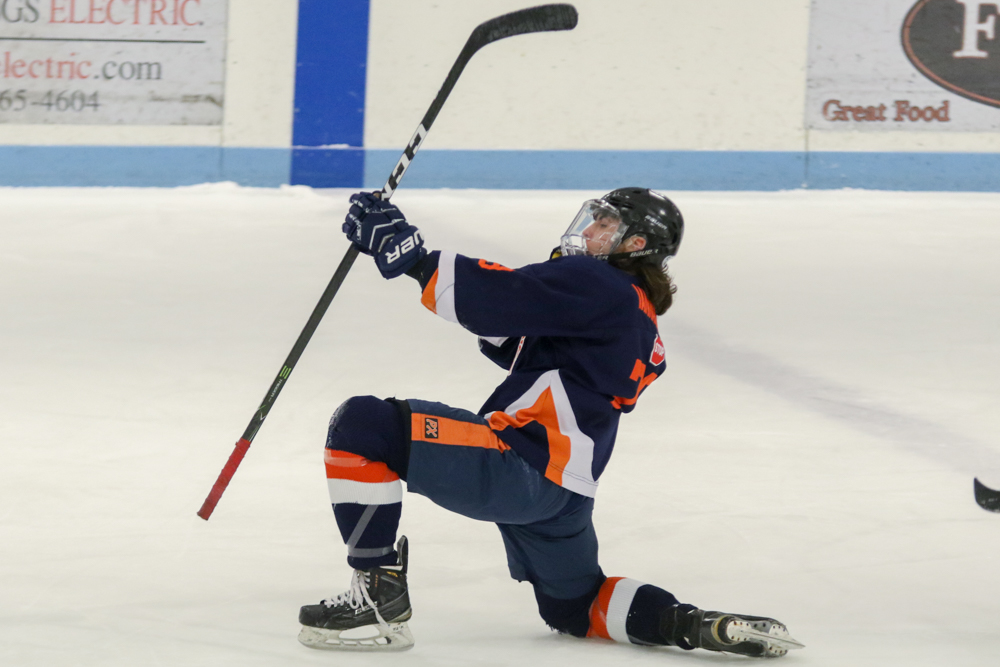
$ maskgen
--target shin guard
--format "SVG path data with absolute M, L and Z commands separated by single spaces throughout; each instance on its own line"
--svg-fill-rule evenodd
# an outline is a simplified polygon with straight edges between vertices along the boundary
M 383 463 L 370 461 L 358 455 L 342 451 L 326 449 L 324 458 L 330 497 L 337 523 L 348 550 L 348 563 L 356 569 L 368 569 L 375 566 L 395 564 L 397 556 L 393 547 L 401 513 L 402 485 L 398 476 Z
M 401 477 L 405 479 L 409 451 L 407 434 L 398 403 L 367 396 L 350 398 L 338 408 L 330 423 L 324 456 L 329 493 L 340 532 L 348 549 L 348 562 L 355 570 L 395 564 L 397 556 L 393 547 L 401 513 L 402 491 Z

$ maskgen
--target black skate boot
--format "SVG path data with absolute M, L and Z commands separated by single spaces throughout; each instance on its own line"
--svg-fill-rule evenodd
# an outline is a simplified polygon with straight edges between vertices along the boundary
M 666 611 L 661 620 L 661 632 L 671 644 L 744 655 L 752 657 L 781 657 L 791 649 L 804 648 L 804 645 L 792 638 L 784 625 L 774 619 L 702 610 L 690 605 L 675 605 Z
M 319 604 L 302 606 L 298 619 L 303 626 L 298 637 L 299 641 L 308 647 L 323 649 L 371 651 L 401 651 L 412 647 L 413 639 L 406 622 L 412 615 L 406 579 L 408 549 L 407 540 L 403 535 L 396 546 L 399 557 L 397 566 L 378 567 L 367 570 L 355 570 L 350 589 L 332 599 L 324 600 Z

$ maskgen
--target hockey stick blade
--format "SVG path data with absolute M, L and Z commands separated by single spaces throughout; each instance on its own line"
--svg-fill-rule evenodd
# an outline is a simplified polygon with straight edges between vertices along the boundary
M 550 4 L 520 10 L 491 19 L 479 25 L 474 29 L 450 70 L 436 96 L 430 105 L 381 191 L 382 199 L 391 197 L 434 122 L 437 116 L 471 58 L 483 47 L 493 42 L 512 36 L 540 32 L 572 30 L 577 24 L 578 16 L 576 9 L 570 4 Z
M 569 4 L 549 4 L 516 11 L 494 18 L 479 25 L 473 32 L 469 39 L 469 43 L 477 43 L 479 48 L 491 42 L 516 35 L 536 32 L 570 30 L 576 27 L 578 20 L 578 15 L 574 6 Z
M 568 4 L 549 4 L 520 10 L 486 21 L 474 29 L 448 75 L 382 190 L 382 197 L 387 199 L 391 196 L 427 134 L 467 63 L 478 50 L 489 43 L 512 36 L 536 32 L 571 30 L 576 26 L 578 17 L 575 7 Z M 348 249 L 281 369 L 237 444 L 197 515 L 207 522 L 301 355 L 359 254 L 358 249 L 352 244 Z
M 1000 491 L 992 489 L 984 485 L 976 478 L 974 481 L 974 493 L 977 504 L 984 509 L 993 512 L 1000 512 Z

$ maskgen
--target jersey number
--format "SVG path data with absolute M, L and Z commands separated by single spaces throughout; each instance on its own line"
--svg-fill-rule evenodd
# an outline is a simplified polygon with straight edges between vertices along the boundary
M 611 402 L 616 409 L 620 409 L 624 405 L 632 405 L 637 401 L 639 396 L 645 388 L 655 380 L 659 376 L 654 372 L 646 376 L 646 364 L 641 360 L 637 359 L 631 375 L 629 379 L 639 383 L 635 394 L 632 398 L 614 397 Z

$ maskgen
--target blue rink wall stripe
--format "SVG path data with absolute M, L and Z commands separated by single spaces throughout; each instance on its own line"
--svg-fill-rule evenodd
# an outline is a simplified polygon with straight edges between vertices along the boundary
M 900 153 L 854 152 L 813 152 L 808 154 L 806 177 L 807 188 L 816 189 L 862 188 L 875 190 L 1000 192 L 1000 153 Z
M 407 170 L 402 187 L 432 187 L 503 189 L 612 189 L 629 183 L 664 190 L 740 190 L 833 189 L 848 188 L 925 191 L 1000 191 L 1000 153 L 976 153 L 774 152 L 767 151 L 514 151 L 422 150 Z M 381 187 L 399 156 L 398 150 L 366 150 L 365 155 L 365 188 Z
M 115 146 L 0 146 L 0 186 L 101 186 L 166 187 L 225 181 L 232 181 L 249 186 L 274 187 L 288 182 L 292 156 L 288 149 L 250 148 Z
M 555 151 L 421 150 L 403 179 L 402 187 L 421 188 L 550 189 L 609 189 L 626 184 L 638 184 L 665 190 L 758 190 L 863 188 L 888 190 L 1000 192 L 1000 154 L 988 153 L 733 152 L 723 151 Z M 291 182 L 294 161 L 302 183 L 316 187 L 381 188 L 401 151 L 380 149 L 166 147 L 132 146 L 0 146 L 0 186 L 106 186 L 165 187 L 231 180 L 246 186 L 274 187 Z
M 290 183 L 327 187 L 333 182 L 362 181 L 363 159 L 360 153 L 364 137 L 368 40 L 370 0 L 299 0 L 296 57 L 296 70 L 292 141 L 294 147 L 348 146 L 356 149 L 346 154 L 328 152 L 319 155 L 303 150 L 294 150 L 291 157 Z
M 668 190 L 777 190 L 801 188 L 804 181 L 804 153 L 790 152 L 626 151 L 428 150 L 420 152 L 407 171 L 402 182 L 403 187 L 431 188 L 436 187 L 506 189 L 613 189 L 627 183 Z M 365 187 L 381 187 L 399 157 L 399 150 L 367 150 L 365 167 Z

